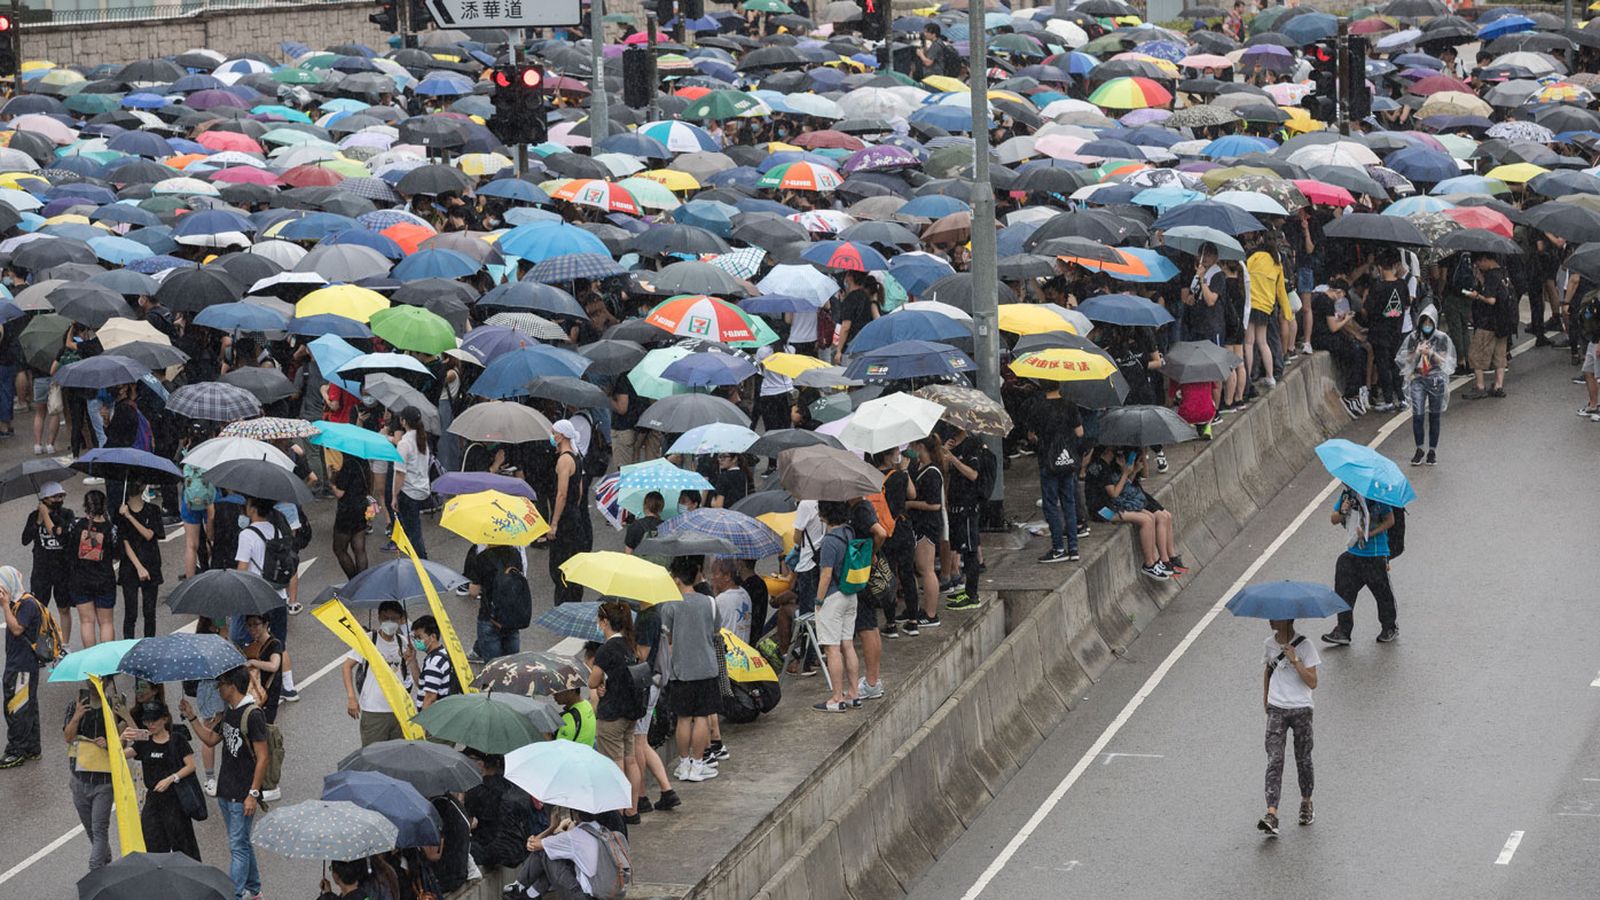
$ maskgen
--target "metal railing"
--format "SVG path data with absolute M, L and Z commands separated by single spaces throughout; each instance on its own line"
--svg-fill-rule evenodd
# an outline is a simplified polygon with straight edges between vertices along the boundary
M 249 11 L 325 5 L 349 0 L 183 0 L 179 2 L 154 2 L 132 5 L 96 3 L 56 6 L 53 0 L 46 0 L 42 5 L 22 7 L 17 13 L 21 28 L 58 25 L 93 24 L 187 18 L 212 11 Z

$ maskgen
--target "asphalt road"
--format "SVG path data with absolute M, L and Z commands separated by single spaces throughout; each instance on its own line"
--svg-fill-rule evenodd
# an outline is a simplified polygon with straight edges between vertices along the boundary
M 281 705 L 278 722 L 285 732 L 286 752 L 282 805 L 320 796 L 322 779 L 342 757 L 360 746 L 356 722 L 347 716 L 339 661 L 347 648 L 309 614 L 312 599 L 325 587 L 345 580 L 330 549 L 334 503 L 320 500 L 310 510 L 315 536 L 303 553 L 300 597 L 308 611 L 290 620 L 288 650 L 302 700 Z M 6 810 L 7 821 L 0 829 L 0 899 L 30 896 L 57 898 L 76 897 L 75 882 L 86 872 L 89 848 L 68 795 L 68 770 L 60 726 L 79 684 L 45 684 L 41 690 L 44 760 L 0 773 L 0 809 Z M 262 851 L 258 856 L 267 895 L 288 898 L 313 897 L 318 894 L 319 867 Z M 459 570 L 468 547 L 464 540 L 437 527 L 434 517 L 427 517 L 423 526 L 431 558 Z M 208 821 L 196 824 L 203 861 L 228 869 L 226 831 L 214 809 Z M 551 605 L 544 550 L 530 548 L 529 570 L 534 588 L 535 617 Z M 476 612 L 475 602 L 447 593 L 442 599 L 470 651 Z M 19 535 L 32 506 L 26 499 L 0 504 L 0 537 L 8 542 Z M 0 443 L 0 470 L 31 457 L 31 445 L 20 436 L 32 426 L 20 411 L 16 421 L 19 437 Z M 179 535 L 163 545 L 164 598 L 176 585 L 183 563 L 183 539 Z M 595 515 L 596 549 L 621 549 L 621 536 Z M 192 626 L 193 617 L 168 614 L 164 604 L 159 605 L 158 634 Z M 524 649 L 545 649 L 561 638 L 534 626 L 524 633 Z M 66 482 L 69 506 L 81 512 L 85 487 L 79 477 Z M 367 538 L 370 564 L 396 557 L 381 551 L 386 539 L 376 533 Z M 15 545 L 5 561 L 27 572 L 31 566 L 30 550 Z M 176 685 L 169 686 L 169 702 L 175 705 L 181 692 Z M 115 616 L 120 637 L 122 608 L 120 602 Z M 81 646 L 75 633 L 72 647 Z
M 1408 469 L 1421 499 L 1410 509 L 1406 554 L 1393 565 L 1402 637 L 1393 645 L 1378 645 L 1373 601 L 1359 600 L 1354 645 L 1325 651 L 1316 694 L 1316 824 L 1304 829 L 1293 824 L 1298 795 L 1293 764 L 1286 765 L 1283 836 L 1269 841 L 1258 832 L 1264 764 L 1259 662 L 1266 624 L 1222 614 L 1190 634 L 1254 565 L 1252 581 L 1282 578 L 1330 581 L 1342 534 L 1328 524 L 1326 496 L 1279 545 L 1274 543 L 1329 484 L 1319 465 L 1305 470 L 1129 649 L 911 894 L 917 900 L 1023 897 L 1274 898 L 1285 896 L 1443 898 L 1593 898 L 1600 875 L 1600 657 L 1592 640 L 1599 622 L 1590 571 L 1600 490 L 1594 466 L 1600 427 L 1572 414 L 1584 398 L 1562 351 L 1543 350 L 1516 358 L 1506 399 L 1451 403 L 1437 468 Z M 1390 457 L 1407 463 L 1412 445 L 1408 420 L 1379 446 Z M 1383 420 L 1370 415 L 1346 431 L 1353 440 L 1371 441 Z M 1319 636 L 1331 622 L 1309 622 L 1300 630 Z

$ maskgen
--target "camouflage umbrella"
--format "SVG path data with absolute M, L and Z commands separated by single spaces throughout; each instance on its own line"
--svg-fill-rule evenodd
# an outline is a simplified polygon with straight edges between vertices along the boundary
M 912 393 L 917 396 L 937 403 L 945 407 L 941 420 L 970 433 L 995 436 L 1003 436 L 1014 428 L 1013 421 L 1002 405 L 981 391 L 968 387 L 951 384 L 926 385 Z
M 486 691 L 506 691 L 533 697 L 549 695 L 559 691 L 578 688 L 588 683 L 588 675 L 586 667 L 569 658 L 542 651 L 526 651 L 496 659 L 488 663 L 473 682 L 475 688 Z
M 1183 108 L 1175 112 L 1166 120 L 1165 125 L 1174 128 L 1218 126 L 1239 122 L 1240 116 L 1233 110 L 1217 106 L 1203 105 Z
M 1430 242 L 1436 244 L 1439 238 L 1446 234 L 1459 230 L 1463 227 L 1460 223 L 1441 212 L 1417 213 L 1407 216 Z M 1419 259 L 1425 265 L 1435 265 L 1453 252 L 1430 247 L 1419 251 Z
M 1261 194 L 1274 200 L 1291 212 L 1308 206 L 1309 202 L 1301 191 L 1290 181 L 1275 177 L 1260 175 L 1247 175 L 1226 181 L 1220 190 L 1241 191 Z

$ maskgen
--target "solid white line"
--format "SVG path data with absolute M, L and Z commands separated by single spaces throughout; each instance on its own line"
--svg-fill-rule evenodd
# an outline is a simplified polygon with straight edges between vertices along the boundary
M 83 825 L 79 825 L 70 830 L 13 867 L 0 875 L 0 885 L 17 876 L 42 859 L 59 849 L 75 837 L 84 833 Z
M 1094 761 L 1104 750 L 1207 628 L 1223 611 L 1228 600 L 1248 583 L 1314 513 L 1320 510 L 1339 485 L 1337 479 L 1331 481 L 1301 510 L 1287 528 L 1281 532 L 1218 599 L 1163 661 L 1017 833 L 1010 840 L 964 895 L 961 900 L 976 900 L 1056 807 Z M 1410 412 L 1395 415 L 1383 425 L 1368 446 L 1375 449 L 1395 431 L 1410 420 Z M 1466 379 L 1458 379 L 1457 387 Z
M 341 654 L 305 679 L 296 679 L 296 690 L 302 690 L 342 665 L 345 660 L 345 656 Z
M 1523 838 L 1525 831 L 1517 830 L 1511 832 L 1494 864 L 1499 865 L 1509 865 Z
M 1591 687 L 1600 687 L 1600 675 L 1595 680 L 1591 682 Z

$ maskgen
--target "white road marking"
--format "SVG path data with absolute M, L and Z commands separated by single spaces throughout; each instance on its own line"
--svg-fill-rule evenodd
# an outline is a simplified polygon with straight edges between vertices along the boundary
M 1511 832 L 1494 864 L 1503 866 L 1509 865 L 1523 838 L 1525 831 L 1517 830 Z
M 10 869 L 0 875 L 0 885 L 17 876 L 42 859 L 59 849 L 74 838 L 84 833 L 83 825 L 79 825 L 70 830 Z
M 175 529 L 170 529 L 165 537 L 161 539 L 160 543 L 167 543 L 184 536 L 186 531 L 180 527 Z
M 300 561 L 296 575 L 303 576 L 318 559 L 318 557 L 313 557 Z
M 343 664 L 345 656 L 341 654 L 305 679 L 297 679 L 296 687 L 297 691 L 303 690 Z
M 1112 752 L 1100 754 L 1105 758 L 1101 765 L 1110 765 L 1113 760 L 1120 757 L 1129 758 L 1137 758 L 1160 759 L 1165 757 L 1161 754 L 1130 753 Z
M 1583 778 L 1582 780 L 1585 782 L 1600 782 L 1600 778 Z
M 1595 680 L 1591 682 L 1591 687 L 1595 687 L 1600 688 L 1600 675 Z
M 1565 812 L 1555 814 L 1559 817 L 1595 817 L 1600 818 L 1600 813 L 1587 813 Z

